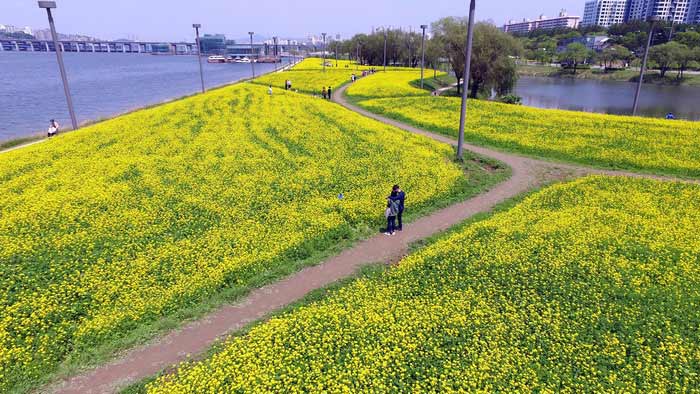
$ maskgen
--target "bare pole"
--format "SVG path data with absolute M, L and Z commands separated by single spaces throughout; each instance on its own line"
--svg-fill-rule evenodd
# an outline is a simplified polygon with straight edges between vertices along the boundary
M 421 25 L 422 33 L 422 43 L 421 45 L 422 49 L 421 70 L 421 83 L 420 85 L 422 90 L 424 87 L 424 79 L 425 57 L 425 38 L 427 25 Z
M 326 33 L 322 33 L 323 39 L 323 71 L 325 74 L 326 70 Z
M 471 60 L 473 41 L 473 35 L 475 15 L 475 0 L 470 0 L 470 7 L 468 28 L 467 35 L 467 42 L 464 77 L 462 97 L 460 120 L 459 134 L 457 152 L 457 159 L 461 161 L 463 158 L 463 149 L 467 107 L 468 95 L 468 90 L 470 79 Z
M 249 32 L 250 39 L 251 57 L 252 77 L 255 78 L 255 62 L 254 55 L 253 38 L 254 32 Z
M 388 35 L 386 28 L 384 28 L 384 50 L 383 71 L 386 72 L 387 62 L 387 33 Z
M 206 91 L 203 74 L 203 68 L 201 56 L 201 47 L 199 29 L 201 28 L 201 24 L 194 24 L 192 25 L 196 32 L 197 55 L 199 63 L 199 67 L 201 84 L 202 93 L 205 93 Z
M 656 20 L 656 18 L 650 18 L 651 25 L 649 35 L 641 68 L 640 75 L 635 94 L 634 99 L 633 107 L 632 116 L 636 116 L 637 114 L 640 96 L 646 70 L 648 60 L 648 56 L 650 48 L 652 43 Z
M 74 130 L 78 128 L 77 118 L 75 113 L 71 94 L 61 50 L 52 14 L 51 9 L 56 7 L 55 1 L 38 1 L 38 7 L 46 9 L 51 32 L 58 63 L 63 85 L 72 124 Z

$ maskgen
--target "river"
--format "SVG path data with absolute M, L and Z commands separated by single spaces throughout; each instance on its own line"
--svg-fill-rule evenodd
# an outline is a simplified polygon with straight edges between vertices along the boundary
M 101 53 L 63 53 L 75 108 L 79 123 L 113 116 L 117 114 L 180 97 L 197 92 L 200 88 L 199 68 L 196 57 L 189 56 Z M 65 128 L 71 125 L 56 59 L 55 53 L 0 52 L 0 141 L 27 136 L 46 129 L 51 118 L 56 118 Z M 251 73 L 251 64 L 209 64 L 204 61 L 205 83 L 207 87 L 219 86 L 249 77 Z M 270 72 L 275 68 L 275 64 L 256 64 L 256 74 Z
M 541 108 L 551 108 L 622 115 L 631 114 L 636 84 L 628 82 L 589 80 L 537 77 L 520 77 L 515 90 L 515 94 L 522 97 L 524 105 Z M 678 119 L 700 120 L 700 87 L 694 86 L 665 86 L 645 84 L 642 90 L 639 106 L 639 115 L 650 117 L 664 118 L 667 113 L 673 112 Z

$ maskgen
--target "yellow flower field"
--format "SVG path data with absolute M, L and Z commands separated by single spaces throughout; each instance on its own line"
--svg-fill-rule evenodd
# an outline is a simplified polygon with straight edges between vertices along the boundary
M 700 262 L 698 252 L 700 248 L 700 186 L 623 178 L 592 177 L 550 187 L 531 196 L 512 209 L 463 228 L 403 260 L 398 267 L 335 290 L 329 297 L 257 326 L 248 335 L 229 340 L 220 352 L 203 361 L 185 365 L 174 375 L 165 376 L 146 386 L 150 394 L 247 392 L 328 393 L 375 392 L 399 393 L 518 392 L 700 392 Z
M 521 153 L 559 160 L 606 167 L 700 178 L 700 122 L 674 121 L 636 117 L 607 115 L 568 111 L 539 109 L 471 99 L 469 103 L 467 124 L 465 135 L 466 141 Z M 433 131 L 455 137 L 458 133 L 461 99 L 448 97 L 433 97 L 424 92 L 421 97 L 419 90 L 409 85 L 408 79 L 400 80 L 399 73 L 380 73 L 365 78 L 347 90 L 349 97 L 356 99 L 376 98 L 359 102 L 360 106 L 370 111 Z M 387 88 L 378 90 L 379 85 Z
M 347 96 L 355 100 L 362 100 L 374 98 L 397 97 L 420 96 L 428 96 L 431 94 L 426 90 L 412 85 L 413 81 L 420 80 L 420 69 L 414 70 L 398 72 L 376 73 L 358 81 L 346 90 Z M 424 78 L 430 78 L 434 75 L 432 70 L 426 70 L 424 74 Z M 436 75 L 441 76 L 446 75 L 439 71 Z
M 228 287 L 242 288 L 350 237 L 360 229 L 381 224 L 386 193 L 398 181 L 410 191 L 410 205 L 416 209 L 473 192 L 473 183 L 449 158 L 454 153 L 450 147 L 374 122 L 331 103 L 277 90 L 271 98 L 261 85 L 241 84 L 126 115 L 16 151 L 0 154 L 0 290 L 0 393 L 47 375 L 68 356 L 126 335 L 145 323 L 194 305 Z
M 290 80 L 292 83 L 292 91 L 297 91 L 301 93 L 314 94 L 320 97 L 323 87 L 330 87 L 334 90 L 351 80 L 351 76 L 355 71 L 335 70 L 328 70 L 327 72 L 313 71 L 287 71 L 267 74 L 256 79 L 252 82 L 267 86 L 271 85 L 278 90 L 280 89 L 284 90 L 285 85 L 285 81 Z
M 336 68 L 336 58 L 329 56 L 326 60 L 326 70 L 339 70 L 360 71 L 374 69 L 378 71 L 384 68 L 380 66 L 359 65 L 354 61 L 338 59 Z M 323 70 L 323 59 L 311 57 L 305 59 L 294 66 L 293 70 L 298 71 L 308 71 Z M 387 67 L 387 70 L 395 71 L 399 70 L 410 70 L 409 68 L 401 67 L 392 67 Z M 333 47 L 329 47 L 330 50 Z

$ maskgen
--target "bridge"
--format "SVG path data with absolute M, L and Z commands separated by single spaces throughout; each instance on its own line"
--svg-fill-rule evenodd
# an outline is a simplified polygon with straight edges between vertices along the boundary
M 60 51 L 65 52 L 110 53 L 144 53 L 194 55 L 198 53 L 196 43 L 179 42 L 177 43 L 147 42 L 93 41 L 59 41 Z M 11 39 L 0 39 L 0 52 L 4 51 L 27 52 L 55 52 L 54 41 Z

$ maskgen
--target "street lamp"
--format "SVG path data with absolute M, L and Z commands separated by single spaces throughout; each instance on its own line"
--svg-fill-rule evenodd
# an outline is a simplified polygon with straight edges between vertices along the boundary
M 387 33 L 388 35 L 386 28 L 384 28 L 384 51 L 383 68 L 384 70 L 382 71 L 386 72 L 387 60 Z
M 422 90 L 424 87 L 424 78 L 425 56 L 425 37 L 427 25 L 421 25 L 422 33 L 422 50 L 421 71 L 421 83 L 420 85 Z
M 274 50 L 275 71 L 279 68 L 277 67 L 278 51 L 278 38 L 277 36 L 273 36 L 273 43 L 274 47 L 273 52 Z
M 340 34 L 336 34 L 335 49 L 336 69 L 337 67 L 338 69 L 338 45 L 341 37 Z
M 459 161 L 463 160 L 463 153 L 464 135 L 466 119 L 467 101 L 468 96 L 467 93 L 469 85 L 470 77 L 471 60 L 473 40 L 473 35 L 475 15 L 475 0 L 470 0 L 470 4 L 469 21 L 467 35 L 467 42 L 464 77 L 462 97 L 460 120 L 459 134 L 457 152 L 457 157 Z
M 254 56 L 253 39 L 254 31 L 253 33 L 252 31 L 248 33 L 250 37 L 251 58 L 252 76 L 253 78 L 255 78 L 255 61 Z
M 197 55 L 199 62 L 199 67 L 201 83 L 202 93 L 206 92 L 204 80 L 203 75 L 203 68 L 201 56 L 201 46 L 199 30 L 201 28 L 201 24 L 193 24 L 192 26 L 195 30 L 196 34 L 197 54 Z
M 38 1 L 38 7 L 46 9 L 51 32 L 60 72 L 63 84 L 65 94 L 73 128 L 74 130 L 78 128 L 78 124 L 73 105 L 73 103 L 69 87 L 61 50 L 59 44 L 58 38 L 55 27 L 51 9 L 56 8 L 56 1 Z
M 635 116 L 637 115 L 639 101 L 643 82 L 648 60 L 648 56 L 651 45 L 653 40 L 653 36 L 656 22 L 659 20 L 656 16 L 648 19 L 651 23 L 649 35 L 641 68 L 640 75 L 634 98 L 633 108 L 632 115 Z
M 323 39 L 323 71 L 325 74 L 326 68 L 326 37 L 327 33 L 322 33 Z

